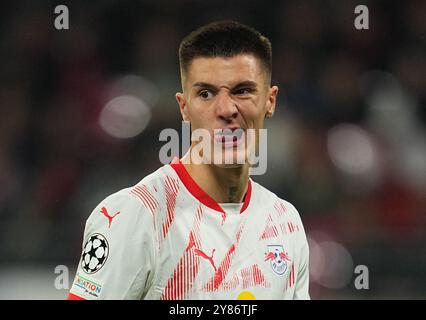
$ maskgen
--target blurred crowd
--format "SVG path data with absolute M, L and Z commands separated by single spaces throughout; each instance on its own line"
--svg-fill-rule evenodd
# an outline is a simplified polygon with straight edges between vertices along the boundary
M 363 1 L 369 10 L 369 30 L 357 30 L 354 25 L 356 1 L 204 1 L 200 0 L 166 1 L 106 1 L 61 2 L 69 7 L 69 30 L 56 30 L 54 25 L 56 1 L 8 1 L 0 4 L 0 277 L 2 268 L 27 265 L 48 267 L 63 264 L 73 267 L 78 263 L 85 220 L 96 205 L 106 196 L 120 189 L 134 184 L 161 165 L 158 155 L 163 142 L 159 141 L 159 132 L 165 128 L 181 129 L 181 120 L 174 93 L 181 90 L 177 50 L 181 38 L 200 25 L 219 19 L 233 19 L 254 27 L 270 38 L 273 46 L 273 83 L 280 87 L 276 116 L 265 123 L 268 130 L 268 169 L 265 175 L 252 177 L 297 207 L 301 215 L 311 244 L 311 298 L 426 298 L 426 2 L 421 0 L 401 2 Z M 370 283 L 368 290 L 357 290 L 354 285 L 356 265 L 368 266 Z

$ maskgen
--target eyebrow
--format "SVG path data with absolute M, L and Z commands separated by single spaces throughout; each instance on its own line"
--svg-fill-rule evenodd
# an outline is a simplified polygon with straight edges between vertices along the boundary
M 235 86 L 230 89 L 231 91 L 242 87 L 246 87 L 257 88 L 257 83 L 253 81 L 249 80 L 248 80 L 237 83 Z M 218 87 L 212 84 L 204 82 L 197 82 L 193 84 L 193 87 L 195 87 L 213 90 L 217 90 L 219 88 Z
M 197 82 L 193 84 L 193 87 L 196 88 L 198 87 L 199 88 L 214 90 L 217 90 L 217 87 L 214 85 L 204 82 Z

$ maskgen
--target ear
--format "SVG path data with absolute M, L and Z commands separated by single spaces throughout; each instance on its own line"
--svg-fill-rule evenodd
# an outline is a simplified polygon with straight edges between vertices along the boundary
M 186 100 L 183 93 L 179 92 L 175 95 L 177 102 L 178 102 L 181 114 L 184 121 L 190 121 L 189 118 L 187 106 Z
M 277 86 L 273 86 L 269 89 L 268 96 L 268 97 L 266 105 L 266 109 L 265 118 L 270 118 L 273 116 L 275 109 L 278 91 L 278 87 Z

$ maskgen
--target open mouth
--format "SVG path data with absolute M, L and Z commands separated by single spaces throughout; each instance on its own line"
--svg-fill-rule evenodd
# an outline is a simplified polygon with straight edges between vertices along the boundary
M 222 144 L 226 147 L 234 147 L 239 145 L 243 142 L 244 134 L 244 130 L 240 128 L 232 129 L 227 129 L 229 128 L 225 129 L 219 129 L 215 130 L 215 141 L 218 143 Z

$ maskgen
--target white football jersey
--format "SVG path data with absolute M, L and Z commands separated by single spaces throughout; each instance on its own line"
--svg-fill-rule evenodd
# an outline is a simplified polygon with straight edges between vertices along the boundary
M 136 185 L 122 190 L 108 197 L 97 206 L 86 222 L 82 254 L 68 299 L 288 299 L 309 299 L 308 244 L 300 216 L 293 206 L 250 179 L 244 201 L 239 207 L 218 204 L 197 185 L 177 157 L 170 165 L 166 165 L 146 177 Z

